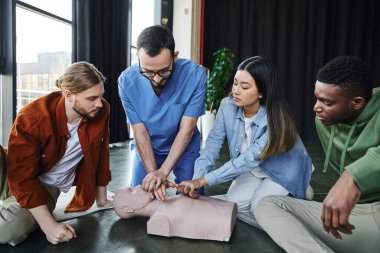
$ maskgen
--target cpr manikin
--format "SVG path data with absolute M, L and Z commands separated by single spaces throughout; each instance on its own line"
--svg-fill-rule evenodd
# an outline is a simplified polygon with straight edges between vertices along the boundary
M 199 239 L 223 241 L 229 241 L 236 219 L 236 214 L 237 208 L 235 203 L 212 198 L 203 196 L 199 196 L 196 200 L 183 195 L 178 195 L 170 197 L 163 201 L 152 199 L 149 194 L 139 186 L 120 189 L 116 192 L 113 203 L 116 213 L 123 218 L 131 218 L 137 216 L 146 216 L 150 218 L 147 224 L 147 233 L 150 234 L 170 237 L 174 236 L 193 239 Z

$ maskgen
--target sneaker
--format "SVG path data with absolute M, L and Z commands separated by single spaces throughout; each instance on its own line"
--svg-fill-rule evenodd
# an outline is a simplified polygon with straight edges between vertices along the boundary
M 307 188 L 306 194 L 305 195 L 305 199 L 308 200 L 312 200 L 313 198 L 314 193 L 313 189 L 310 184 L 309 184 Z

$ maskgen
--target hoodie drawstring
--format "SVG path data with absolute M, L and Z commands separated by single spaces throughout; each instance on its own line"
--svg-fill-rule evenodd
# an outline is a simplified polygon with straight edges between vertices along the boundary
M 326 157 L 324 163 L 323 169 L 323 173 L 326 173 L 330 158 L 331 151 L 333 139 L 335 134 L 336 126 L 335 124 L 332 128 L 330 133 L 328 147 L 326 153 Z
M 347 153 L 347 149 L 352 136 L 355 129 L 357 125 L 357 121 L 355 121 L 351 127 L 346 139 L 342 152 L 339 167 L 339 171 L 341 175 L 342 173 L 344 168 L 345 158 Z M 330 157 L 332 146 L 333 141 L 336 130 L 336 125 L 334 125 L 331 130 L 331 133 L 330 133 L 328 145 L 326 153 L 326 157 L 324 163 L 323 172 L 325 173 L 327 170 L 330 158 Z
M 347 152 L 347 148 L 350 140 L 351 140 L 352 135 L 356 127 L 357 123 L 357 121 L 355 121 L 353 125 L 352 125 L 348 135 L 346 139 L 344 147 L 342 153 L 340 163 L 340 169 L 339 167 L 340 174 L 342 174 L 344 167 L 345 157 Z

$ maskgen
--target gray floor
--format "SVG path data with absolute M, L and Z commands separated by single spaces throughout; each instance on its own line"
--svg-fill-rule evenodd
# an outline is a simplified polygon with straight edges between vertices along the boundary
M 67 243 L 53 245 L 48 242 L 40 228 L 31 234 L 28 239 L 16 247 L 5 245 L 0 246 L 0 253 L 17 252 L 41 252 L 45 253 L 56 252 L 126 252 L 130 253 L 141 252 L 192 252 L 206 252 L 210 253 L 217 252 L 283 252 L 270 238 L 265 232 L 239 221 L 236 224 L 230 242 L 226 243 L 219 242 L 160 237 L 146 234 L 146 223 L 149 218 L 135 218 L 127 220 L 120 219 L 111 209 L 66 221 L 76 229 L 78 238 Z M 111 148 L 111 166 L 113 179 L 108 188 L 113 191 L 121 187 L 126 186 L 129 181 L 129 161 L 130 155 L 129 142 Z M 315 199 L 321 201 L 336 178 L 330 170 L 327 174 L 320 173 L 324 158 L 319 144 L 310 143 L 306 145 L 316 167 L 311 182 L 315 192 Z M 229 182 L 221 185 L 205 188 L 206 195 L 215 195 L 227 193 Z M 224 146 L 217 166 L 229 159 L 227 147 Z

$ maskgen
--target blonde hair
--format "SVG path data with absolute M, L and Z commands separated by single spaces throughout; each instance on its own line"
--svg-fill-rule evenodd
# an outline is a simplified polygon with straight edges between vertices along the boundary
M 101 72 L 92 64 L 83 61 L 74 63 L 65 70 L 64 74 L 57 79 L 55 85 L 63 91 L 65 90 L 69 90 L 74 94 L 82 92 L 96 85 L 101 82 L 105 83 L 105 78 Z

